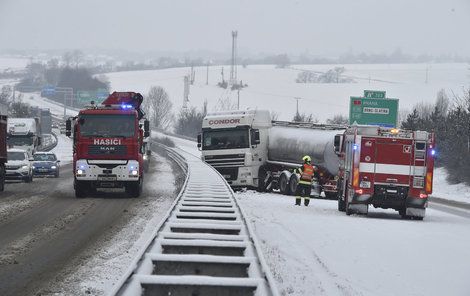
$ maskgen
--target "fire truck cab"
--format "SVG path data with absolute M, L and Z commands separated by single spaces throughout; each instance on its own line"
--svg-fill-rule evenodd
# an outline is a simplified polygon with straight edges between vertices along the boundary
M 141 194 L 144 172 L 144 139 L 150 135 L 148 119 L 143 121 L 143 128 L 139 122 L 144 115 L 140 107 L 143 100 L 142 94 L 131 92 L 114 92 L 100 105 L 93 104 L 79 112 L 77 116 L 66 121 L 66 136 L 73 136 L 74 189 L 76 197 L 83 197 L 88 193 L 92 193 L 98 188 L 124 188 L 130 196 L 137 197 Z
M 374 126 L 351 126 L 344 133 L 335 137 L 335 151 L 340 158 L 340 168 L 338 176 L 338 211 L 345 211 L 347 215 L 354 213 L 367 214 L 369 204 L 379 208 L 389 208 L 397 210 L 403 218 L 412 218 L 420 220 L 424 219 L 428 198 L 432 191 L 433 171 L 434 167 L 435 141 L 434 134 L 423 131 L 412 131 Z

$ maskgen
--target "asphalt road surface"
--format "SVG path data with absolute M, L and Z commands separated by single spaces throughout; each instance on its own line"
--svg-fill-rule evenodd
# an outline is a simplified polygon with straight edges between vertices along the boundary
M 50 281 L 60 273 L 62 269 L 91 244 L 96 243 L 104 234 L 108 234 L 115 226 L 126 222 L 124 213 L 136 203 L 155 195 L 155 191 L 150 188 L 149 182 L 145 182 L 143 196 L 137 199 L 127 197 L 124 192 L 115 192 L 111 193 L 99 192 L 95 196 L 79 199 L 74 196 L 71 165 L 66 165 L 61 168 L 61 174 L 59 178 L 47 178 L 35 179 L 31 184 L 19 183 L 6 183 L 6 190 L 0 196 L 0 295 L 36 295 L 41 286 Z M 146 181 L 153 179 L 156 166 L 155 162 L 146 177 Z M 170 200 L 176 196 L 169 196 Z

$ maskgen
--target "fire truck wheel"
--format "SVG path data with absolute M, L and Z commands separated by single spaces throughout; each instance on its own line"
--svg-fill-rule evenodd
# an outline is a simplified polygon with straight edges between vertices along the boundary
M 287 177 L 285 174 L 282 174 L 279 180 L 279 187 L 281 194 L 288 195 L 292 195 Z
M 342 197 L 338 196 L 338 211 L 344 212 L 345 210 L 345 201 L 340 198 Z
M 128 184 L 125 189 L 127 194 L 131 197 L 135 198 L 139 197 L 142 191 L 142 182 L 140 181 L 138 182 L 132 182 L 136 184 Z
M 77 182 L 75 185 L 75 194 L 76 198 L 82 198 L 86 196 L 86 192 L 85 187 L 84 185 Z

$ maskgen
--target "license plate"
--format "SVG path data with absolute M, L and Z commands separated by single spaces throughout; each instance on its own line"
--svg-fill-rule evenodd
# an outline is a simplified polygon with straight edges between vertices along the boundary
M 117 177 L 113 176 L 102 176 L 98 177 L 98 180 L 101 181 L 116 181 L 117 179 Z
M 360 187 L 363 188 L 370 188 L 371 186 L 371 182 L 369 181 L 361 181 L 360 183 Z
M 40 172 L 46 172 L 49 170 L 47 169 L 39 169 Z

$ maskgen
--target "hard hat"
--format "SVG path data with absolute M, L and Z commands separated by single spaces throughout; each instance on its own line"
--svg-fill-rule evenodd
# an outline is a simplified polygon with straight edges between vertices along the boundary
M 311 162 L 311 157 L 307 155 L 302 158 L 304 162 Z

